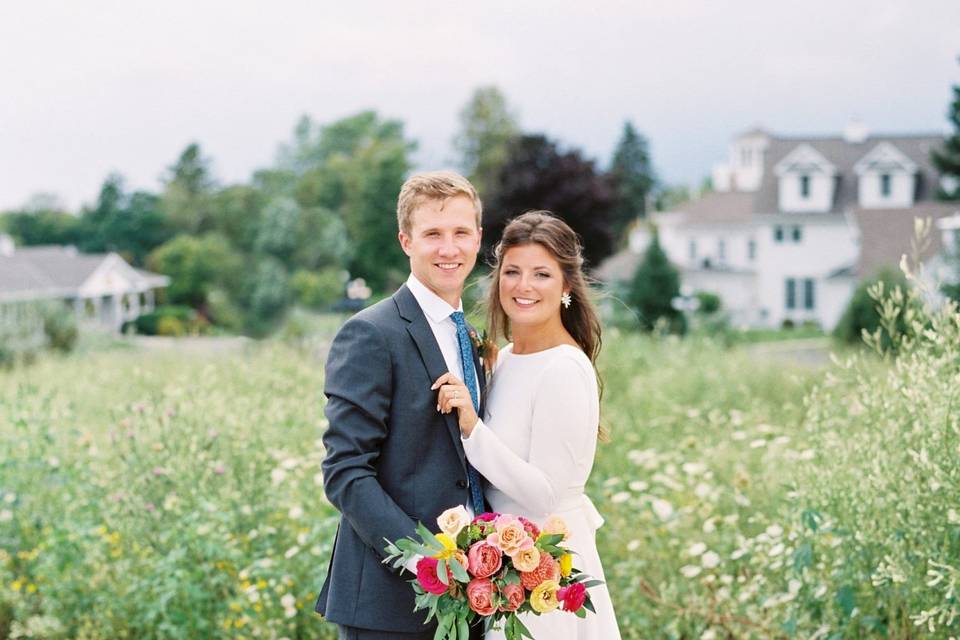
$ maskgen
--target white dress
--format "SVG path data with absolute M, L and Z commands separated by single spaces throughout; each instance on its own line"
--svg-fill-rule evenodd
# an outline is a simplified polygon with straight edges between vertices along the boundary
M 566 544 L 575 553 L 574 566 L 595 578 L 605 580 L 594 534 L 604 521 L 583 491 L 594 462 L 599 422 L 599 396 L 594 369 L 587 356 L 577 347 L 562 345 L 532 354 L 514 354 L 510 344 L 500 352 L 486 402 L 484 419 L 478 422 L 470 437 L 463 441 L 467 458 L 489 482 L 485 494 L 492 508 L 498 512 L 524 516 L 540 525 L 551 515 L 556 514 L 565 519 L 571 535 Z M 581 620 L 571 613 L 559 611 L 540 616 L 525 613 L 521 619 L 537 640 L 619 640 L 620 636 L 611 600 L 605 584 L 589 589 L 596 612 Z M 499 640 L 505 636 L 499 630 L 486 635 L 487 640 Z

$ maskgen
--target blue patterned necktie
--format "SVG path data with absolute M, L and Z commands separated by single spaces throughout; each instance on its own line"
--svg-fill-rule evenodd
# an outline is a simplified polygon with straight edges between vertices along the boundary
M 461 364 L 463 371 L 464 383 L 470 394 L 475 409 L 479 414 L 479 401 L 476 374 L 473 361 L 471 346 L 463 311 L 454 311 L 450 316 L 455 323 Z M 485 511 L 480 475 L 472 465 L 467 460 L 466 464 L 472 503 L 475 515 L 479 515 Z

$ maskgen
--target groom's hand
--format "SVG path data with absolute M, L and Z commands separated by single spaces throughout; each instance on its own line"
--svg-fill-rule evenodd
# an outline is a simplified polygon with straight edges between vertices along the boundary
M 439 388 L 437 410 L 442 413 L 449 413 L 455 408 L 458 412 L 458 421 L 462 436 L 468 439 L 479 419 L 469 392 L 465 384 L 453 374 L 448 372 L 436 380 L 431 387 L 431 391 Z

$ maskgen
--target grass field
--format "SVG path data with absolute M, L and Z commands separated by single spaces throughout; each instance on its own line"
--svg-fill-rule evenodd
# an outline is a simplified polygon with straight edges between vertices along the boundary
M 601 368 L 605 383 L 603 419 L 612 439 L 601 446 L 588 490 L 607 520 L 598 539 L 624 638 L 801 638 L 914 637 L 956 633 L 955 605 L 960 536 L 956 421 L 945 402 L 960 362 L 944 328 L 930 345 L 894 366 L 864 356 L 824 369 L 757 362 L 743 349 L 726 350 L 706 340 L 656 339 L 608 331 Z M 0 374 L 0 637 L 69 638 L 335 638 L 334 630 L 311 612 L 329 554 L 338 515 L 323 497 L 321 465 L 323 337 L 301 327 L 282 339 L 227 352 L 98 349 L 70 357 L 44 359 L 31 367 Z M 927 431 L 904 432 L 903 421 L 916 425 L 940 420 L 944 423 L 936 446 Z M 931 569 L 944 574 L 932 588 Z M 911 505 L 912 514 L 901 514 L 900 502 Z M 875 531 L 857 530 L 867 520 Z

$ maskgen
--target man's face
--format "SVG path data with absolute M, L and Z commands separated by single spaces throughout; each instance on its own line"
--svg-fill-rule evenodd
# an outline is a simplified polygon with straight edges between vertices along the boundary
M 477 225 L 476 211 L 470 198 L 462 194 L 446 199 L 426 199 L 413 210 L 410 234 L 400 231 L 399 238 L 402 249 L 410 259 L 411 270 L 415 277 L 428 288 L 454 307 L 458 306 L 466 278 L 474 267 L 480 246 L 481 232 Z

